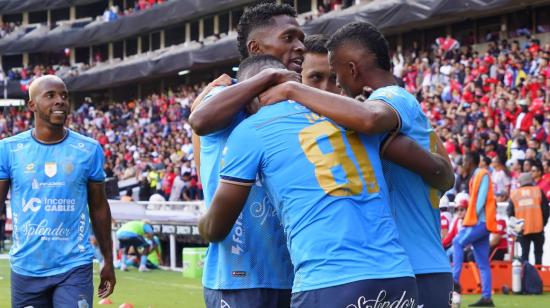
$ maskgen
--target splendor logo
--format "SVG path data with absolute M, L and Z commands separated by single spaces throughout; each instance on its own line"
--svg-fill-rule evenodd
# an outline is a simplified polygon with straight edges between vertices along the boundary
M 65 199 L 59 198 L 61 199 L 52 198 L 54 199 L 46 198 L 42 199 L 36 198 L 32 198 L 26 202 L 25 199 L 22 200 L 23 212 L 28 212 L 30 209 L 32 212 L 36 212 L 41 209 L 42 205 L 44 205 L 44 210 L 48 212 L 71 212 L 75 211 L 76 199 Z
M 40 223 L 36 224 L 32 224 L 28 222 L 23 225 L 21 229 L 22 234 L 27 237 L 32 236 L 50 237 L 54 237 L 60 239 L 68 238 L 71 233 L 69 228 L 64 227 L 63 223 L 61 223 L 56 227 L 52 227 L 48 226 L 48 221 L 44 218 Z

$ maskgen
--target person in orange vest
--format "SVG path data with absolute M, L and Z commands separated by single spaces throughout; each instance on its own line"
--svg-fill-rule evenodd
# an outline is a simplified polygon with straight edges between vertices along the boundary
M 543 244 L 545 239 L 544 234 L 544 227 L 547 223 L 549 216 L 549 210 L 548 201 L 545 195 L 539 187 L 534 185 L 534 181 L 531 173 L 522 173 L 519 178 L 520 187 L 511 192 L 509 205 L 507 209 L 508 216 L 514 216 L 520 219 L 524 219 L 524 226 L 522 234 L 518 238 L 522 251 L 522 261 L 528 261 L 529 257 L 531 242 L 534 244 L 535 264 L 542 265 Z
M 490 232 L 497 232 L 496 213 L 496 202 L 490 177 L 488 170 L 484 168 L 479 168 L 480 162 L 479 154 L 475 152 L 470 152 L 465 154 L 463 167 L 466 174 L 471 174 L 469 185 L 469 189 L 470 198 L 463 222 L 463 228 L 453 240 L 453 277 L 455 285 L 455 292 L 461 293 L 459 282 L 462 268 L 464 247 L 471 244 L 473 247 L 476 264 L 481 274 L 481 280 L 482 298 L 477 302 L 469 306 L 472 307 L 495 307 L 491 297 L 491 272 L 489 262 L 489 242 Z

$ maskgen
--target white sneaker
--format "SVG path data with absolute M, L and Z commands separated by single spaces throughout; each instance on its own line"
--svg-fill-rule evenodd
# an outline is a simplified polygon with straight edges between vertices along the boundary
M 128 271 L 127 266 L 125 264 L 121 264 L 120 269 L 122 271 Z
M 144 266 L 140 266 L 139 268 L 139 272 L 147 272 L 151 271 L 151 270 Z
M 451 307 L 454 308 L 459 308 L 461 305 L 461 294 L 455 291 L 453 291 L 452 298 L 452 303 Z

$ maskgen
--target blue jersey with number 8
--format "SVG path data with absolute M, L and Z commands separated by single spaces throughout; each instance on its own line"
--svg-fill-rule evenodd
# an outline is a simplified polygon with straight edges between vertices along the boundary
M 407 256 L 398 241 L 397 231 L 389 210 L 387 190 L 383 175 L 379 152 L 382 136 L 364 136 L 351 131 L 347 131 L 325 118 L 319 116 L 294 101 L 285 101 L 277 104 L 261 108 L 259 112 L 240 123 L 231 134 L 224 150 L 221 175 L 221 181 L 242 185 L 253 185 L 258 173 L 264 187 L 272 198 L 276 209 L 287 234 L 287 243 L 295 271 L 293 292 L 313 290 L 361 280 L 400 277 L 413 275 Z

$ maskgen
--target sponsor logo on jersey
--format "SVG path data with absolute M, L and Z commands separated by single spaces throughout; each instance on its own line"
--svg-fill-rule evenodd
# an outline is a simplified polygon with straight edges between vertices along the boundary
M 223 308 L 231 308 L 231 307 L 225 300 L 221 299 L 220 302 L 220 307 Z
M 22 208 L 23 212 L 26 212 L 30 210 L 33 212 L 37 212 L 41 207 L 41 205 L 42 201 L 38 198 L 32 198 L 26 202 L 25 203 L 25 199 L 22 199 Z
M 36 236 L 40 236 L 42 240 L 68 240 L 70 236 L 71 232 L 70 228 L 65 227 L 64 223 L 59 223 L 56 227 L 49 226 L 49 222 L 47 219 L 43 219 L 40 223 L 34 224 L 29 221 L 22 225 L 21 230 L 21 234 L 27 237 Z
M 67 199 L 59 198 L 61 199 L 51 198 L 46 198 L 42 199 L 36 198 L 32 198 L 27 201 L 24 199 L 22 199 L 23 212 L 27 212 L 29 211 L 36 212 L 43 207 L 46 212 L 74 212 L 76 204 L 76 199 Z
M 244 271 L 232 271 L 232 276 L 235 277 L 244 277 L 246 276 L 246 272 Z
M 39 182 L 35 179 L 33 179 L 31 185 L 31 186 L 33 190 L 37 190 L 43 188 L 58 188 L 66 186 L 64 181 L 48 182 Z
M 236 221 L 234 226 L 233 229 L 233 233 L 231 237 L 232 240 L 231 253 L 237 255 L 241 255 L 244 251 L 244 245 L 245 245 L 244 241 L 245 237 L 244 235 L 245 231 L 243 227 L 243 216 L 242 211 L 241 213 Z
M 48 177 L 52 178 L 53 177 L 57 174 L 57 164 L 54 162 L 46 162 L 44 168 L 45 173 Z
M 11 150 L 11 152 L 18 152 L 24 149 L 25 147 L 26 146 L 22 143 L 18 143 L 16 146 L 16 148 Z
M 37 180 L 33 178 L 31 186 L 33 190 L 37 190 L 40 189 L 40 186 Z
M 26 165 L 24 173 L 34 173 L 36 172 L 35 168 L 35 164 L 34 163 L 30 163 Z
M 378 295 L 376 299 L 370 299 L 364 296 L 359 297 L 356 304 L 350 304 L 345 307 L 348 308 L 360 308 L 381 307 L 388 307 L 403 308 L 416 307 L 416 303 L 414 298 L 409 295 L 407 295 L 407 291 L 403 291 L 403 292 L 400 298 L 396 300 L 388 299 L 387 290 L 381 290 Z
M 80 142 L 81 143 L 74 144 L 70 144 L 71 147 L 86 153 L 87 153 L 91 152 L 86 148 L 84 143 Z

